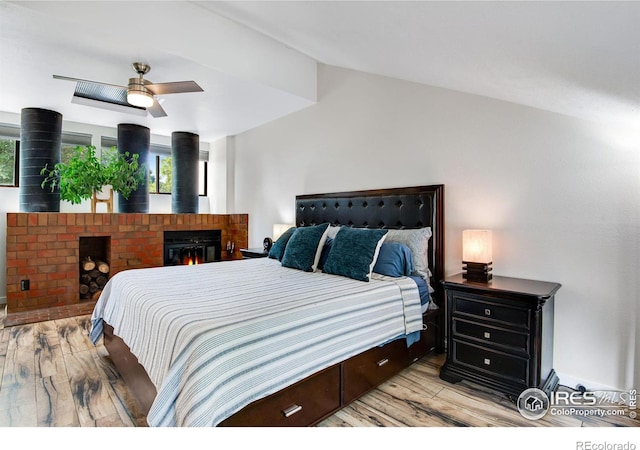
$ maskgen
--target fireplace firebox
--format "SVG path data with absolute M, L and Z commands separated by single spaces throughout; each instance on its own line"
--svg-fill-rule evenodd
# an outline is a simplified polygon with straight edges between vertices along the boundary
M 164 231 L 164 266 L 181 265 L 189 265 L 213 262 L 221 260 L 221 230 L 191 230 L 187 231 Z

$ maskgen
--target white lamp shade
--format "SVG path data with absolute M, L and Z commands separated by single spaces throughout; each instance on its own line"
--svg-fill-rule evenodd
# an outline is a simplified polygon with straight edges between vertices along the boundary
M 272 239 L 274 242 L 286 231 L 290 228 L 294 226 L 293 224 L 274 224 L 273 226 L 273 230 Z
M 462 261 L 465 262 L 488 263 L 492 263 L 492 232 L 489 230 L 463 230 L 463 250 Z
M 152 106 L 154 102 L 153 96 L 147 93 L 139 91 L 129 91 L 127 95 L 127 102 L 135 106 L 143 107 L 147 108 Z

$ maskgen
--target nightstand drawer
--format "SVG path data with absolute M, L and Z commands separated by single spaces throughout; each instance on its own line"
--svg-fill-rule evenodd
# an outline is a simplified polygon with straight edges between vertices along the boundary
M 528 378 L 528 360 L 515 356 L 491 350 L 478 346 L 453 340 L 453 358 L 455 362 L 471 366 L 482 371 L 527 384 Z
M 502 346 L 522 352 L 524 357 L 528 355 L 529 347 L 529 337 L 528 333 L 522 333 L 514 332 L 457 318 L 453 318 L 453 330 L 454 336 L 463 336 L 478 340 L 488 344 L 493 344 Z
M 520 327 L 529 328 L 529 310 L 525 308 L 512 307 L 499 304 L 488 301 L 484 298 L 478 298 L 476 299 L 471 296 L 461 296 L 455 295 L 453 299 L 453 313 L 464 314 Z

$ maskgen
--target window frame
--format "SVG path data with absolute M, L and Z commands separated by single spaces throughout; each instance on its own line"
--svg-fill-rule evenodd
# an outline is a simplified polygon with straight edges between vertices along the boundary
M 151 142 L 149 146 L 148 159 L 145 163 L 150 172 L 152 167 L 155 171 L 156 180 L 155 185 L 155 190 L 149 189 L 149 194 L 166 195 L 171 195 L 171 192 L 160 192 L 159 174 L 160 170 L 160 157 L 164 157 L 171 156 L 171 145 L 161 144 Z M 203 185 L 204 193 L 197 192 L 199 197 L 208 197 L 208 192 L 209 184 L 208 180 L 209 170 L 208 166 L 209 152 L 205 150 L 199 150 L 199 162 L 204 162 L 202 175 L 204 179 Z M 101 136 L 100 143 L 102 149 L 117 146 L 117 138 L 109 136 Z M 152 155 L 154 157 L 153 164 L 151 160 Z
M 0 139 L 7 140 L 11 140 L 15 141 L 14 158 L 14 170 L 13 184 L 0 184 L 0 188 L 18 188 L 20 184 L 19 185 L 20 157 L 20 142 L 19 138 L 15 138 L 11 136 L 0 135 Z
M 154 164 L 156 180 L 155 185 L 155 191 L 149 190 L 149 194 L 169 195 L 173 192 L 161 192 L 160 189 L 159 177 L 161 162 L 161 157 L 166 157 L 171 155 L 160 154 L 155 152 L 150 152 L 150 156 L 154 156 Z M 204 162 L 202 173 L 198 173 L 204 177 L 203 183 L 203 187 L 204 193 L 197 192 L 199 197 L 208 197 L 208 161 L 204 159 L 199 159 L 199 162 Z
M 13 185 L 7 184 L 0 184 L 0 187 L 5 188 L 16 188 L 20 186 L 20 151 L 21 147 L 20 134 L 20 126 L 6 123 L 0 123 L 0 138 L 11 140 L 15 141 L 14 179 Z M 61 134 L 61 146 L 65 146 L 91 145 L 92 135 L 88 134 L 68 131 L 63 130 Z

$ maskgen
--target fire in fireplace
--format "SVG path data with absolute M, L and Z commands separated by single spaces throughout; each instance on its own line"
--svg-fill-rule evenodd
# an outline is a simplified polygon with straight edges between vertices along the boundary
M 212 262 L 221 260 L 221 230 L 191 230 L 189 231 L 166 231 L 164 234 L 164 266 L 177 265 L 191 265 Z

